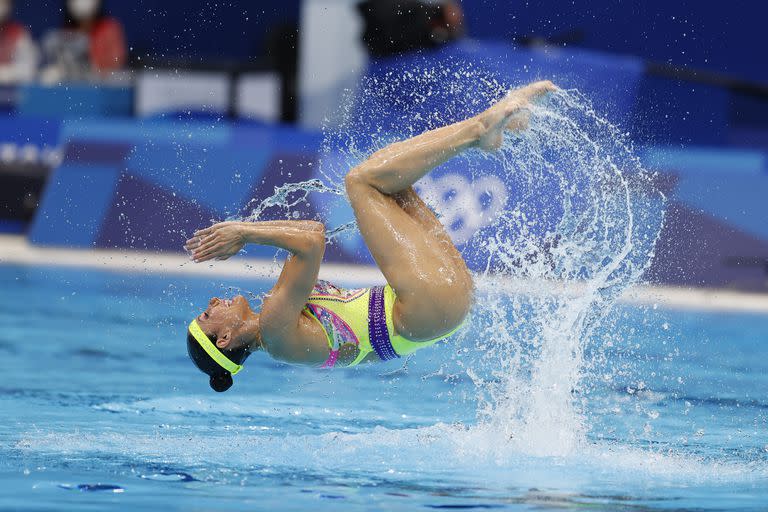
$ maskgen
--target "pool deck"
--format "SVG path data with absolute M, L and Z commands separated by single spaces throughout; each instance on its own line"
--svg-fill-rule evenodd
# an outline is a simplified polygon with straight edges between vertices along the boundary
M 0 235 L 0 264 L 85 268 L 118 272 L 175 274 L 182 275 L 255 279 L 276 278 L 280 269 L 280 263 L 270 260 L 241 258 L 196 265 L 181 253 L 170 253 L 99 249 L 89 250 L 47 247 L 32 245 L 21 235 Z M 699 289 L 659 286 L 640 285 L 631 288 L 620 298 L 623 303 L 642 305 L 656 305 L 667 308 L 718 311 L 750 312 L 768 314 L 768 294 L 745 293 L 729 290 Z M 345 264 L 327 263 L 321 267 L 320 278 L 340 282 L 350 286 L 367 286 L 384 282 L 384 277 L 376 267 Z M 504 284 L 504 290 L 513 293 L 529 294 L 533 293 L 544 294 L 565 290 L 577 294 L 582 286 L 551 282 L 536 282 L 508 279 Z M 483 279 L 478 279 L 479 288 L 483 289 Z M 498 279 L 493 279 L 494 288 L 499 286 Z

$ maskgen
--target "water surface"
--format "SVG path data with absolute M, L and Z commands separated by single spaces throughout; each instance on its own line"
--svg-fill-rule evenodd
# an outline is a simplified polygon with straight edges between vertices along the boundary
M 229 392 L 216 395 L 185 355 L 184 324 L 210 294 L 225 294 L 232 287 L 255 294 L 265 291 L 267 283 L 247 280 L 232 282 L 2 265 L 0 269 L 0 352 L 5 376 L 0 386 L 0 508 L 8 510 L 164 509 L 177 510 L 279 509 L 284 510 L 378 510 L 452 508 L 518 510 L 765 510 L 768 505 L 768 318 L 759 315 L 702 313 L 618 306 L 584 346 L 578 385 L 566 393 L 573 398 L 568 411 L 500 406 L 478 384 L 480 378 L 498 393 L 498 375 L 471 331 L 402 362 L 330 372 L 284 366 L 256 353 Z M 558 407 L 562 390 L 530 388 L 524 391 L 552 397 L 552 407 Z M 519 359 L 532 372 L 537 355 Z M 483 412 L 492 399 L 495 411 Z M 519 400 L 537 401 L 521 393 Z

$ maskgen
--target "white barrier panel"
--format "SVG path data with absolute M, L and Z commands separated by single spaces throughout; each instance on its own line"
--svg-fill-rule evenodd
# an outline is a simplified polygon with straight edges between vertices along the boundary
M 275 73 L 266 72 L 262 73 L 249 73 L 241 75 L 236 84 L 236 115 L 240 117 L 268 121 L 279 121 L 281 117 L 281 94 L 280 77 Z
M 202 112 L 212 114 L 227 114 L 230 103 L 230 79 L 227 73 L 186 71 L 182 72 L 172 71 L 146 71 L 139 74 L 136 81 L 136 92 L 135 105 L 136 113 L 141 116 L 183 111 Z
M 306 128 L 319 129 L 326 123 L 326 118 L 338 111 L 345 88 L 354 88 L 367 66 L 368 57 L 361 40 L 363 24 L 356 7 L 360 0 L 302 0 L 299 63 L 299 113 L 301 125 Z

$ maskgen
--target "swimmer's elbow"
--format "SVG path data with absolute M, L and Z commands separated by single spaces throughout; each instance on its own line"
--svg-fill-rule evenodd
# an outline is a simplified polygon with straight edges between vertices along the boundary
M 312 225 L 308 225 L 305 234 L 305 242 L 302 253 L 303 252 L 308 255 L 322 257 L 325 247 L 326 240 L 325 239 L 325 227 L 321 222 L 309 221 Z

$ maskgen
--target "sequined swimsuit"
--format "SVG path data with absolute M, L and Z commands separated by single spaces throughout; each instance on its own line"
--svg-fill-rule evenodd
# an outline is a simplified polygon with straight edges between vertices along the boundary
M 317 320 L 322 327 L 327 337 L 330 352 L 328 358 L 322 367 L 328 368 L 336 366 L 355 366 L 365 359 L 371 352 L 375 352 L 379 360 L 386 361 L 407 355 L 419 349 L 429 346 L 453 333 L 456 329 L 441 337 L 426 341 L 412 341 L 396 334 L 393 321 L 393 309 L 396 297 L 394 290 L 389 285 L 358 289 L 342 289 L 326 281 L 318 281 L 310 295 L 304 311 L 308 316 Z

